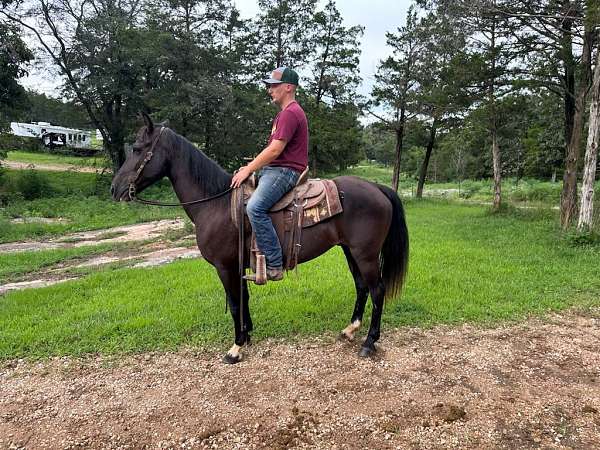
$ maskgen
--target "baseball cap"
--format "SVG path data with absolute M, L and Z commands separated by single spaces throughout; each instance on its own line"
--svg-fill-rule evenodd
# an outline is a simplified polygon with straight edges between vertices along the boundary
M 274 70 L 271 74 L 269 78 L 261 80 L 267 84 L 276 84 L 287 83 L 295 85 L 299 85 L 299 77 L 296 71 L 287 67 L 279 67 Z

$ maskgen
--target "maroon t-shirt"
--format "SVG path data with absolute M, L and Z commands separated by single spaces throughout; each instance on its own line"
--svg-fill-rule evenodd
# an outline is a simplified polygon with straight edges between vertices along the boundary
M 287 106 L 283 111 L 280 111 L 274 119 L 271 134 L 269 140 L 269 144 L 274 140 L 283 140 L 287 142 L 281 154 L 268 165 L 273 166 L 288 167 L 301 172 L 308 166 L 308 139 L 309 137 L 307 119 L 303 110 L 298 103 L 294 101 Z

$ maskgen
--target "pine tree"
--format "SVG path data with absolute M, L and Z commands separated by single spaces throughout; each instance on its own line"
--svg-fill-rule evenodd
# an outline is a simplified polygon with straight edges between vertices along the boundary
M 392 188 L 397 192 L 400 176 L 405 128 L 408 117 L 407 110 L 409 104 L 411 91 L 416 87 L 415 63 L 421 48 L 421 43 L 416 29 L 418 20 L 416 10 L 411 7 L 408 12 L 406 26 L 398 28 L 397 33 L 386 33 L 387 45 L 392 48 L 392 55 L 380 63 L 375 76 L 376 82 L 372 91 L 372 103 L 366 106 L 370 113 L 382 121 L 388 130 L 392 131 L 395 135 L 395 155 L 392 182 Z M 392 114 L 385 117 L 373 111 L 373 107 L 383 107 Z

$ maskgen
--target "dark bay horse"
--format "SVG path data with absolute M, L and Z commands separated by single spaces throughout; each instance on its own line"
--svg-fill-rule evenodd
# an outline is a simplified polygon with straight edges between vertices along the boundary
M 119 201 L 129 201 L 139 192 L 164 177 L 170 179 L 180 203 L 215 197 L 210 201 L 185 205 L 184 210 L 195 225 L 197 244 L 202 256 L 215 267 L 224 287 L 234 324 L 235 342 L 223 359 L 227 364 L 241 361 L 241 347 L 250 341 L 250 333 L 253 327 L 248 304 L 249 296 L 246 281 L 240 284 L 238 252 L 238 230 L 231 220 L 229 188 L 232 176 L 185 139 L 166 127 L 154 124 L 148 115 L 144 115 L 145 126 L 140 129 L 132 151 L 114 178 L 111 188 L 113 199 Z M 354 280 L 357 294 L 354 311 L 350 323 L 342 332 L 342 337 L 352 340 L 361 323 L 368 295 L 371 295 L 373 306 L 369 331 L 360 351 L 360 356 L 369 356 L 376 350 L 375 343 L 380 338 L 380 322 L 385 298 L 390 298 L 400 292 L 407 271 L 409 246 L 408 233 L 401 201 L 393 190 L 355 177 L 342 176 L 334 179 L 342 198 L 344 212 L 330 219 L 303 230 L 299 263 L 310 261 L 338 244 L 342 247 Z

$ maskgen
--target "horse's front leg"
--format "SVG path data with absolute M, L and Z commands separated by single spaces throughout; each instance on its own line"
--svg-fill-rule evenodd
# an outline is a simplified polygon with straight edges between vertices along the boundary
M 237 268 L 217 268 L 219 276 L 225 289 L 226 297 L 234 324 L 234 334 L 235 332 L 234 344 L 223 358 L 224 363 L 233 364 L 240 362 L 242 359 L 241 347 L 245 344 L 250 344 L 250 333 L 253 327 L 248 304 L 249 300 L 249 296 L 246 279 L 243 282 L 243 288 L 240 296 L 240 283 L 239 274 Z M 241 297 L 243 305 L 239 305 Z

